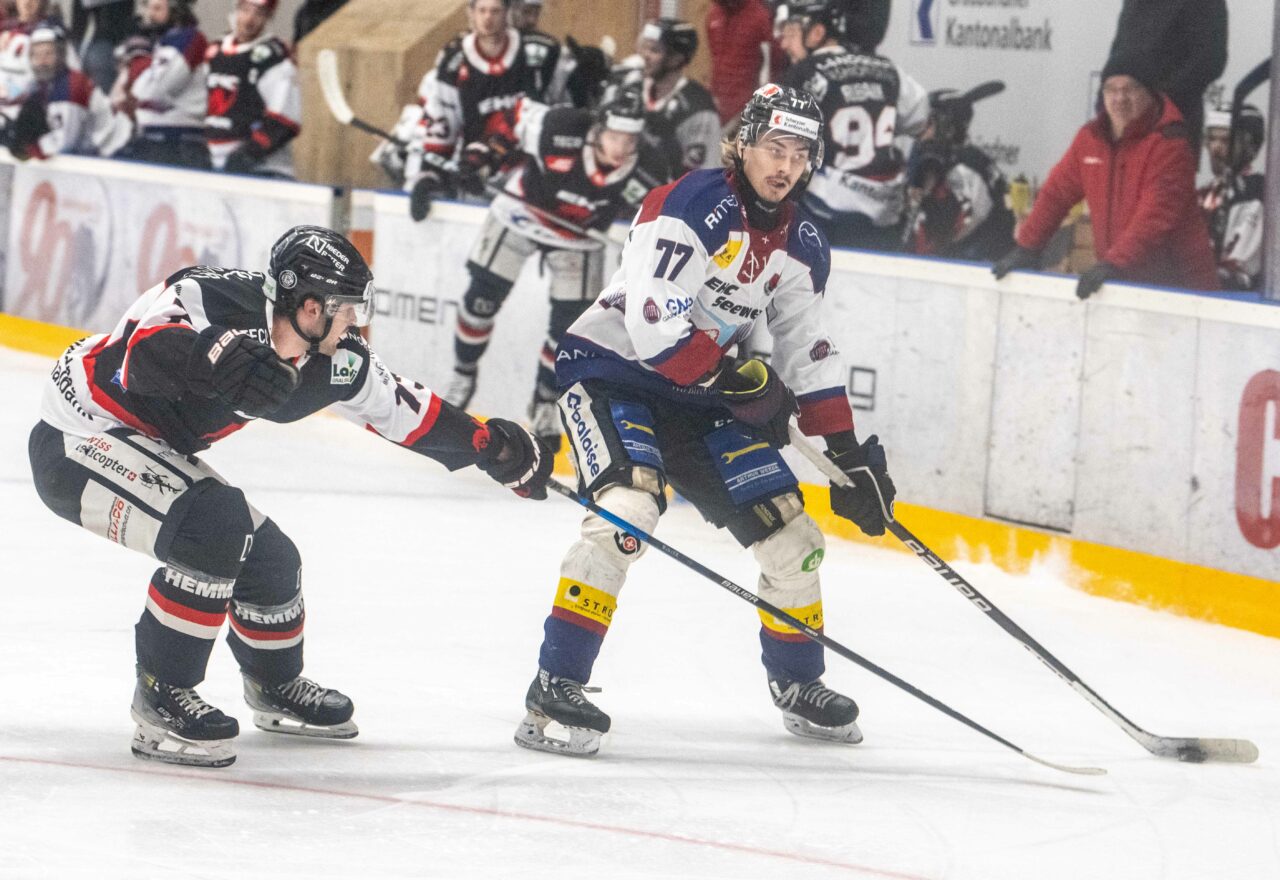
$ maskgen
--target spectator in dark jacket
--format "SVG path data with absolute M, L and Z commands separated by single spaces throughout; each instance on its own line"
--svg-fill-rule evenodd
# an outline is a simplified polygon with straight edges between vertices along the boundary
M 1171 99 L 1178 108 L 1187 127 L 1194 154 L 1198 155 L 1204 116 L 1203 98 L 1206 88 L 1222 75 L 1227 61 L 1227 0 L 1124 0 L 1107 63 L 1108 68 L 1117 58 L 1144 56 L 1152 61 L 1151 86 Z
M 1219 289 L 1216 267 L 1203 215 L 1198 208 L 1194 180 L 1196 159 L 1188 144 L 1186 126 L 1175 104 L 1149 86 L 1154 81 L 1145 58 L 1121 58 L 1112 60 L 1103 74 L 1102 112 L 1080 130 L 1066 154 L 1050 172 L 1030 215 L 1016 235 L 1017 247 L 994 265 L 997 279 L 1013 269 L 1037 266 L 1039 253 L 1071 209 L 1083 196 L 1091 214 L 1097 263 L 1081 273 L 1076 294 L 1085 299 L 1109 279 L 1206 290 Z

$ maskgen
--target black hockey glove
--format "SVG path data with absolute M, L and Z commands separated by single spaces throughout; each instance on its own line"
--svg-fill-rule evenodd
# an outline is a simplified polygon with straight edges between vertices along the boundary
M 492 418 L 485 423 L 486 430 L 477 432 L 474 441 L 479 458 L 475 466 L 495 480 L 522 497 L 543 501 L 547 496 L 546 486 L 553 466 L 553 456 L 543 441 L 518 424 L 504 419 Z
M 830 489 L 830 501 L 832 509 L 838 516 L 850 520 L 866 535 L 876 537 L 884 535 L 886 522 L 892 520 L 892 505 L 897 491 L 888 473 L 885 452 L 876 435 L 871 435 L 863 444 L 858 444 L 852 431 L 829 437 L 827 456 L 852 480 L 853 486 L 839 486 L 832 482 Z
M 1076 290 L 1076 294 L 1079 299 L 1083 300 L 1099 290 L 1106 281 L 1116 276 L 1117 267 L 1110 263 L 1101 260 L 1080 273 Z
M 48 122 L 47 103 L 39 91 L 29 96 L 23 103 L 7 130 L 7 144 L 14 157 L 24 161 L 31 157 L 40 139 L 51 130 Z
M 218 326 L 212 326 L 202 331 L 188 359 L 187 372 L 188 386 L 193 393 L 203 397 L 217 399 L 233 410 L 255 417 L 270 413 L 283 404 L 299 383 L 300 377 L 298 370 L 294 365 L 279 358 L 271 347 L 260 342 L 247 332 Z
M 224 170 L 229 173 L 246 174 L 254 172 L 260 164 L 264 154 L 258 146 L 250 141 L 229 154 L 225 161 Z
M 1007 253 L 993 264 L 992 271 L 996 279 L 1001 279 L 1010 272 L 1021 269 L 1039 269 L 1039 252 L 1015 245 L 1015 248 Z
M 456 182 L 460 191 L 480 197 L 485 194 L 485 185 L 497 165 L 501 160 L 486 143 L 474 142 L 464 148 L 459 158 Z
M 728 367 L 722 370 L 713 384 L 724 406 L 736 420 L 752 427 L 757 435 L 777 448 L 785 447 L 789 442 L 789 420 L 799 410 L 795 397 L 770 366 L 757 359 L 751 359 L 734 368 Z

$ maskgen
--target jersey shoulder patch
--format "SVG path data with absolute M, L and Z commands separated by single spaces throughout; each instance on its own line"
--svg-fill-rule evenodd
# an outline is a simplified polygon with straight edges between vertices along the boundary
M 730 232 L 741 229 L 741 209 L 736 195 L 730 185 L 724 170 L 712 168 L 691 171 L 676 181 L 651 192 L 646 198 L 637 223 L 647 222 L 661 216 L 671 217 L 681 221 L 695 232 L 709 254 L 718 251 L 728 239 Z
M 809 268 L 815 292 L 821 292 L 825 289 L 830 271 L 830 247 L 826 236 L 807 210 L 800 209 L 797 213 L 793 227 L 789 233 L 787 249 L 791 257 Z

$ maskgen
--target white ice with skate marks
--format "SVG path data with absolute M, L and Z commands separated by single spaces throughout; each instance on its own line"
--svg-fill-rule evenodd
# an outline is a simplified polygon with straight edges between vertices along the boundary
M 865 742 L 855 747 L 805 741 L 785 733 L 758 662 L 757 618 L 750 607 L 653 552 L 634 568 L 593 681 L 614 726 L 596 760 L 573 760 L 521 750 L 513 744 L 563 549 L 575 534 L 580 511 L 563 499 L 524 503 L 476 473 L 453 475 L 333 418 L 316 418 L 294 426 L 255 425 L 219 444 L 208 460 L 296 540 L 303 554 L 308 613 L 307 675 L 353 696 L 361 736 L 349 742 L 311 741 L 255 731 L 229 650 L 219 641 L 201 695 L 242 720 L 238 763 L 225 770 L 190 770 L 141 762 L 130 755 L 133 632 L 153 563 L 59 521 L 38 502 L 28 476 L 25 444 L 48 359 L 0 350 L 0 370 L 12 406 L 0 416 L 0 552 L 6 581 L 0 604 L 0 877 L 655 877 L 831 877 L 970 880 L 1275 878 L 1280 871 L 1280 645 L 1277 641 L 1087 596 L 1063 586 L 1050 572 L 1012 578 L 987 565 L 963 565 L 960 570 L 1124 713 L 1161 735 L 1249 736 L 1262 751 L 1255 766 L 1187 765 L 1150 757 L 912 556 L 832 542 L 823 570 L 828 633 L 1021 746 L 1050 760 L 1107 767 L 1106 778 L 1072 777 L 1032 764 L 834 656 L 825 680 L 858 699 Z M 746 586 L 755 583 L 753 559 L 682 504 L 665 516 L 658 535 Z M 304 455 L 330 467 L 330 477 L 300 463 Z

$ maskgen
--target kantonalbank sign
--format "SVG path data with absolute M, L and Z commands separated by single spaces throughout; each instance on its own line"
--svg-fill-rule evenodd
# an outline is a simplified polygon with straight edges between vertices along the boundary
M 1016 13 L 1022 10 L 1030 10 L 1034 0 L 912 0 L 911 42 L 922 45 L 941 45 L 952 48 L 986 50 L 1030 51 L 1053 51 L 1053 32 L 1051 20 L 1046 16 L 1041 19 L 1027 19 Z

